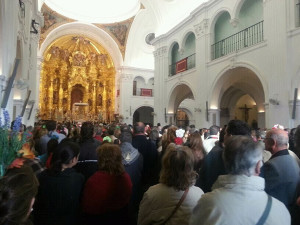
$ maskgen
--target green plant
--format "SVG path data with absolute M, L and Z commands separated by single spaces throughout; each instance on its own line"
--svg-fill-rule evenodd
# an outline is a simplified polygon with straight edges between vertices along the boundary
M 21 156 L 19 152 L 23 145 L 26 142 L 28 135 L 26 132 L 20 133 L 20 129 L 22 125 L 22 117 L 18 116 L 14 122 L 13 125 L 12 129 L 10 129 L 10 120 L 8 112 L 5 110 L 3 110 L 4 122 L 2 125 L 2 119 L 0 116 L 0 176 L 1 178 L 4 174 L 7 168 L 16 158 Z

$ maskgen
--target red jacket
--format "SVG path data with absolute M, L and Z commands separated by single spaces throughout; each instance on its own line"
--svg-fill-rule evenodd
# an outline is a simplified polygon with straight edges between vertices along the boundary
M 131 195 L 132 189 L 132 185 L 131 180 L 129 176 L 126 172 L 119 176 L 112 175 L 102 171 L 98 171 L 87 180 L 83 193 L 82 204 L 83 212 L 88 214 L 97 215 L 106 213 L 116 211 L 125 207 L 129 203 Z

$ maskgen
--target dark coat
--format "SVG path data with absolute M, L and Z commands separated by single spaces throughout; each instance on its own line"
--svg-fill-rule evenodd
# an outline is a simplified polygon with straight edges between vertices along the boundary
M 152 141 L 147 139 L 145 135 L 137 135 L 133 137 L 132 143 L 133 147 L 134 147 L 142 154 L 144 162 L 143 169 L 143 185 L 148 187 L 154 185 L 158 183 L 158 152 L 155 145 Z
M 34 212 L 35 225 L 71 225 L 76 224 L 78 214 L 79 210 L 80 200 L 81 193 L 84 181 L 84 176 L 76 172 L 73 168 L 68 168 L 56 175 L 51 175 L 48 169 L 41 173 L 39 180 L 40 183 L 38 193 L 36 197 L 36 201 L 34 205 Z
M 196 182 L 196 186 L 200 187 L 205 193 L 211 191 L 212 186 L 215 182 L 217 179 L 219 175 L 223 175 L 227 174 L 222 157 L 223 152 L 222 148 L 218 146 L 214 146 L 210 152 L 206 155 L 203 161 L 202 167 L 199 173 L 199 177 Z
M 83 142 L 79 142 L 80 148 L 80 150 L 79 161 L 92 160 L 98 160 L 98 158 L 96 150 L 100 145 L 101 144 L 98 140 L 94 139 L 89 139 L 91 140 L 86 140 Z
M 271 196 L 276 198 L 282 202 L 286 205 L 288 209 L 293 206 L 297 197 L 297 193 L 299 182 L 299 176 L 300 170 L 298 165 L 295 159 L 290 155 L 286 149 L 285 155 L 281 154 L 276 156 L 276 154 L 271 157 L 264 165 L 261 169 L 261 175 L 265 180 L 265 191 Z

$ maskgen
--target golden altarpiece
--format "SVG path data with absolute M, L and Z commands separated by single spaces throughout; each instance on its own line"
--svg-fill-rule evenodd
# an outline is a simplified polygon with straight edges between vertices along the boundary
M 49 46 L 44 54 L 44 59 L 41 73 L 40 88 L 39 115 L 41 119 L 45 120 L 50 119 L 70 121 L 84 121 L 86 120 L 110 122 L 114 117 L 115 75 L 115 69 L 111 58 L 107 51 L 99 44 L 92 40 L 85 37 L 77 36 L 65 36 L 58 39 Z

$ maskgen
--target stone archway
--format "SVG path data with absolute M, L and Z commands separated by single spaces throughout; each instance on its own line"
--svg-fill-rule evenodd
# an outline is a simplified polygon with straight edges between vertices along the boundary
M 216 83 L 213 90 L 214 95 L 211 101 L 210 108 L 219 108 L 220 112 L 220 125 L 222 126 L 228 123 L 232 119 L 237 119 L 242 120 L 246 122 L 251 126 L 257 126 L 261 128 L 265 128 L 265 92 L 261 81 L 255 72 L 248 68 L 240 66 L 233 69 L 228 70 L 223 73 Z
M 183 108 L 185 107 L 180 107 L 181 103 L 185 100 L 194 100 L 194 95 L 190 87 L 186 84 L 178 84 L 178 85 L 174 87 L 170 95 L 169 100 L 168 106 L 166 114 L 167 114 L 166 117 L 168 117 L 167 122 L 167 123 L 172 124 L 177 124 L 177 113 L 179 108 Z M 186 105 L 188 106 L 193 107 L 195 107 L 191 105 L 195 102 L 193 101 L 188 101 L 186 102 L 191 102 Z M 189 120 L 191 119 L 190 117 Z
M 152 107 L 146 106 L 142 106 L 135 110 L 134 114 L 133 115 L 133 124 L 137 122 L 143 122 L 144 124 L 148 124 L 153 125 L 153 113 L 154 111 Z

